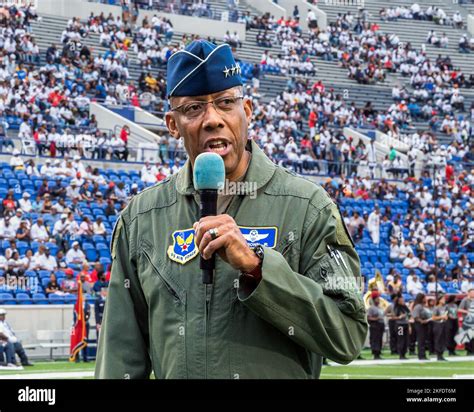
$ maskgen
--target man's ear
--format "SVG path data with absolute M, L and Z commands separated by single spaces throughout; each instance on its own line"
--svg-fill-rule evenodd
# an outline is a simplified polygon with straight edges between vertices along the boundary
M 172 112 L 167 112 L 165 115 L 165 119 L 166 125 L 171 136 L 172 136 L 177 139 L 181 138 L 180 137 L 180 133 L 178 129 L 177 123 L 175 118 L 175 114 Z
M 252 100 L 248 98 L 244 98 L 244 103 L 243 101 L 244 106 L 244 110 L 246 115 L 248 125 L 251 122 L 253 113 L 253 105 Z

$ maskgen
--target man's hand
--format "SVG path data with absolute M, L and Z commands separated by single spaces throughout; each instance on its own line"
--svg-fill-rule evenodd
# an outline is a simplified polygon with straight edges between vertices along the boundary
M 235 269 L 244 272 L 249 272 L 260 264 L 260 260 L 250 248 L 233 218 L 225 213 L 217 216 L 210 216 L 202 218 L 193 225 L 195 232 L 195 243 L 204 259 L 209 259 L 215 251 L 221 258 Z M 211 229 L 217 229 L 218 233 L 218 237 L 213 241 L 209 231 Z

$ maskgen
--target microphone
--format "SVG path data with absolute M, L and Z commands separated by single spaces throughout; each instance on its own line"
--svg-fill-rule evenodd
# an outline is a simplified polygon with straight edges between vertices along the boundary
M 194 163 L 193 174 L 194 188 L 200 193 L 200 217 L 213 216 L 217 215 L 217 202 L 218 190 L 224 186 L 225 182 L 225 169 L 222 157 L 215 153 L 211 152 L 206 152 L 197 156 Z M 215 267 L 215 257 L 213 253 L 211 258 L 206 260 L 200 255 L 200 268 L 202 271 L 202 282 L 205 284 L 212 284 Z

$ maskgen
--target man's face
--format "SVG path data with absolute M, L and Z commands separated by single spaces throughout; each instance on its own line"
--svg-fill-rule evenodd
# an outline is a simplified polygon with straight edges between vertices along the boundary
M 179 111 L 171 111 L 165 114 L 166 124 L 171 135 L 176 138 L 183 137 L 185 147 L 192 165 L 198 155 L 204 152 L 215 152 L 223 157 L 227 178 L 236 178 L 245 171 L 246 160 L 243 156 L 248 135 L 248 127 L 252 114 L 252 102 L 246 98 L 242 101 L 238 100 L 235 109 L 228 112 L 216 111 L 212 104 L 207 105 L 203 114 L 196 118 L 189 118 Z M 200 101 L 208 101 L 227 96 L 231 97 L 242 96 L 242 91 L 240 87 L 235 87 L 230 89 L 204 96 L 178 97 L 171 98 L 171 107 L 175 108 L 189 102 Z M 224 141 L 223 147 L 215 147 L 218 140 Z

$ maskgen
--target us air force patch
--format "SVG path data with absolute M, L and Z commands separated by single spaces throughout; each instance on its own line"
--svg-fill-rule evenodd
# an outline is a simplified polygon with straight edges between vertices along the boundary
M 270 248 L 274 248 L 276 244 L 278 228 L 276 227 L 245 227 L 239 226 L 240 229 L 250 248 L 252 248 L 258 245 L 264 246 Z
M 196 256 L 197 256 L 199 252 L 195 244 L 194 229 L 188 229 L 175 231 L 172 235 L 173 240 L 173 244 L 169 246 L 167 253 L 169 258 L 174 261 L 181 264 L 185 264 Z

